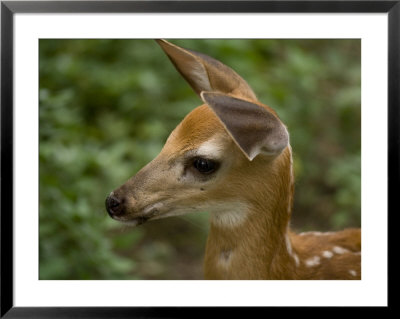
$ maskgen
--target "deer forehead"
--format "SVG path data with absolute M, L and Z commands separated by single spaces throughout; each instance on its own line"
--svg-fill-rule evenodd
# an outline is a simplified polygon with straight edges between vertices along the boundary
M 166 143 L 163 150 L 166 153 L 176 154 L 177 152 L 181 154 L 189 150 L 197 150 L 199 154 L 203 152 L 205 156 L 217 153 L 216 155 L 221 154 L 227 144 L 231 143 L 230 138 L 228 134 L 212 110 L 206 105 L 201 105 L 187 115 L 171 134 Z

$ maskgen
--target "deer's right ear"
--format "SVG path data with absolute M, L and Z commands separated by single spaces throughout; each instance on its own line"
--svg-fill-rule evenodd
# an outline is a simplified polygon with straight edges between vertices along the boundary
M 201 96 L 203 100 L 215 113 L 224 126 L 226 130 L 247 158 L 251 161 L 261 153 L 271 156 L 275 156 L 281 153 L 284 148 L 289 144 L 289 136 L 285 126 L 277 117 L 266 109 L 254 103 L 223 94 L 210 92 L 202 92 Z
M 219 92 L 243 97 L 252 100 L 257 100 L 256 96 L 245 80 L 240 77 L 237 73 L 230 68 L 219 61 L 204 54 L 182 48 L 164 40 L 156 40 L 179 72 L 185 79 L 199 96 L 202 91 L 215 92 Z

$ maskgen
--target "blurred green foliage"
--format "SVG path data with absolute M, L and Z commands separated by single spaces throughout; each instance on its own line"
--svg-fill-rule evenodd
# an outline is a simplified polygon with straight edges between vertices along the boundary
M 69 40 L 41 39 L 40 47 L 40 233 L 40 279 L 202 279 L 202 260 L 208 226 L 208 214 L 191 215 L 150 222 L 143 226 L 131 229 L 110 219 L 105 211 L 104 202 L 109 192 L 120 185 L 158 154 L 169 134 L 182 118 L 201 102 L 177 72 L 155 42 L 150 40 Z M 361 44 L 359 40 L 302 40 L 175 40 L 176 44 L 210 55 L 235 69 L 252 87 L 262 102 L 274 108 L 289 129 L 294 156 L 296 191 L 292 225 L 295 230 L 332 230 L 361 225 L 361 163 L 360 159 L 361 133 Z

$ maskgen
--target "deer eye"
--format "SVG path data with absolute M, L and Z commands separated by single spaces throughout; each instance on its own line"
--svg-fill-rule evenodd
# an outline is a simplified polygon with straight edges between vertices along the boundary
M 193 162 L 193 165 L 196 170 L 203 174 L 210 174 L 214 172 L 218 167 L 218 163 L 212 160 L 207 159 L 203 158 L 195 158 Z

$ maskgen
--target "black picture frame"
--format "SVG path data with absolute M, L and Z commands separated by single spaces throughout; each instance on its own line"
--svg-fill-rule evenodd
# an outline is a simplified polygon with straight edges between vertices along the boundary
M 1 283 L 1 318 L 127 318 L 146 317 L 169 318 L 203 316 L 208 313 L 217 315 L 244 314 L 250 318 L 254 312 L 263 313 L 277 312 L 277 308 L 214 308 L 156 307 L 152 308 L 140 307 L 30 307 L 15 307 L 13 301 L 13 161 L 13 21 L 15 13 L 120 13 L 125 12 L 148 13 L 221 13 L 225 12 L 250 13 L 262 12 L 277 13 L 388 13 L 388 168 L 389 172 L 381 172 L 388 175 L 388 210 L 389 226 L 391 216 L 399 211 L 397 203 L 399 184 L 399 148 L 400 140 L 398 123 L 400 115 L 400 1 L 363 1 L 358 1 L 1 1 Z M 388 243 L 392 242 L 389 237 L 394 233 L 389 231 Z M 388 309 L 391 303 L 389 297 Z

